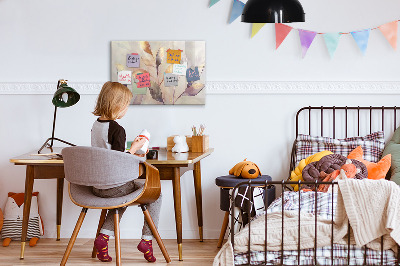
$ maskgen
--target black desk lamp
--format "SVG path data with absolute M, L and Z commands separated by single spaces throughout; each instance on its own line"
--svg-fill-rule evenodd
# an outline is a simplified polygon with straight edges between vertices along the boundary
M 242 13 L 242 17 L 241 21 L 249 23 L 280 23 L 301 22 L 305 22 L 305 16 L 303 8 L 301 4 L 298 0 L 249 0 L 245 5 Z
M 48 138 L 39 150 L 38 154 L 46 147 L 50 148 L 53 153 L 53 141 L 56 140 L 74 147 L 75 145 L 66 141 L 54 137 L 56 117 L 57 109 L 58 107 L 63 108 L 72 106 L 78 102 L 80 98 L 79 93 L 75 90 L 67 85 L 67 80 L 63 80 L 59 80 L 57 85 L 57 89 L 53 96 L 52 102 L 55 107 L 54 113 L 53 124 L 52 134 L 51 138 Z M 51 142 L 49 145 L 49 140 Z

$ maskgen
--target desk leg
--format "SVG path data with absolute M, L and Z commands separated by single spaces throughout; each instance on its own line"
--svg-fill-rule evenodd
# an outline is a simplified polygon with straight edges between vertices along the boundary
M 64 178 L 58 178 L 57 181 L 57 215 L 56 213 L 57 219 L 57 241 L 60 241 L 60 234 L 61 224 L 62 212 L 63 194 L 64 182 Z
M 196 163 L 195 162 L 193 171 L 194 181 L 195 192 L 196 202 L 198 220 L 200 242 L 203 242 L 203 225 L 202 206 L 202 199 L 201 180 L 201 174 L 200 161 Z
M 24 259 L 24 254 L 26 242 L 26 240 L 28 228 L 29 217 L 31 204 L 32 193 L 34 181 L 34 166 L 28 165 L 27 166 L 26 171 L 25 190 L 24 199 L 23 220 L 22 224 L 21 243 L 21 250 L 20 259 Z
M 178 249 L 179 257 L 179 261 L 182 261 L 182 221 L 181 200 L 181 196 L 180 175 L 180 169 L 179 167 L 175 167 L 173 168 L 174 172 L 174 176 L 172 180 L 173 184 L 174 205 L 175 213 L 176 226 L 177 236 Z

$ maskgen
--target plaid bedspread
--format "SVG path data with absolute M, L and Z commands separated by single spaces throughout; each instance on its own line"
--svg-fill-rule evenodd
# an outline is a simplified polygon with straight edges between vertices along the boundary
M 275 212 L 282 211 L 282 202 L 284 210 L 297 210 L 300 208 L 300 212 L 306 212 L 315 214 L 327 219 L 332 219 L 332 207 L 335 215 L 336 201 L 336 194 L 317 192 L 317 197 L 315 197 L 315 192 L 294 192 L 290 191 L 284 193 L 283 197 L 277 198 L 269 207 L 266 214 Z M 316 255 L 317 265 L 377 265 L 381 265 L 381 252 L 362 247 L 358 247 L 354 245 L 350 245 L 350 257 L 348 251 L 348 245 L 333 244 L 333 263 L 332 260 L 332 247 L 328 246 L 316 249 Z M 314 265 L 314 249 L 306 249 L 300 251 L 299 257 L 297 250 L 287 251 L 283 251 L 283 265 L 298 265 L 298 258 L 300 258 L 300 265 Z M 281 265 L 281 251 L 267 251 L 267 253 L 263 252 L 250 252 L 250 265 L 256 265 L 260 264 L 265 265 L 265 254 L 267 257 L 266 265 Z M 391 250 L 385 250 L 383 253 L 383 265 L 395 265 L 396 259 L 394 252 Z M 248 253 L 242 253 L 240 254 L 235 254 L 235 265 L 248 265 Z M 256 219 L 261 215 L 265 215 L 265 213 L 253 217 Z M 348 264 L 348 256 L 350 260 Z
M 348 264 L 348 252 L 347 245 L 342 245 L 334 244 L 333 249 L 333 261 L 332 263 L 331 251 L 331 247 L 329 246 L 321 248 L 317 248 L 316 253 L 317 256 L 316 261 L 317 261 L 316 265 L 324 265 L 328 266 L 332 265 L 381 265 L 381 252 L 369 249 L 361 248 L 350 244 L 350 260 Z M 300 265 L 314 265 L 314 249 L 300 250 Z M 283 258 L 283 265 L 298 265 L 298 256 L 297 251 L 284 251 Z M 281 251 L 276 252 L 267 252 L 267 260 L 266 265 L 281 265 Z M 256 265 L 260 264 L 264 265 L 265 252 L 250 252 L 250 265 Z M 396 261 L 394 252 L 390 250 L 383 251 L 383 265 L 396 265 Z M 235 254 L 235 265 L 248 265 L 248 253 L 243 253 L 241 254 Z M 364 254 L 366 251 L 366 257 L 364 262 Z

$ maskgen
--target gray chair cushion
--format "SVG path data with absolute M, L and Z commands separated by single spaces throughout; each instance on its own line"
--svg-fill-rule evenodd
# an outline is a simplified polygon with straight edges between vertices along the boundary
M 70 195 L 73 200 L 78 204 L 82 206 L 87 206 L 95 208 L 104 208 L 108 207 L 117 206 L 131 201 L 137 197 L 143 190 L 144 186 L 141 188 L 125 196 L 112 198 L 102 198 L 97 196 L 92 193 L 92 187 L 88 186 L 79 185 L 70 183 Z M 134 182 L 145 182 L 145 180 L 138 180 Z
M 104 148 L 75 146 L 62 149 L 62 153 L 64 164 L 65 179 L 72 183 L 85 186 L 93 186 L 97 188 L 116 187 L 124 184 L 134 179 L 138 178 L 139 172 L 139 163 L 144 161 L 145 159 L 134 155 L 118 151 L 110 150 Z

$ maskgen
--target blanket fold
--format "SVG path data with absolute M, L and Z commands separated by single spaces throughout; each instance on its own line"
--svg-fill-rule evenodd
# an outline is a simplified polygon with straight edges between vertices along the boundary
M 335 228 L 346 227 L 349 220 L 356 245 L 361 246 L 365 245 L 369 248 L 377 250 L 381 249 L 381 244 L 380 237 L 384 236 L 384 250 L 389 249 L 395 250 L 396 243 L 400 243 L 400 189 L 398 185 L 393 182 L 384 179 L 378 180 L 367 179 L 363 180 L 343 179 L 338 181 L 339 187 L 335 220 Z

